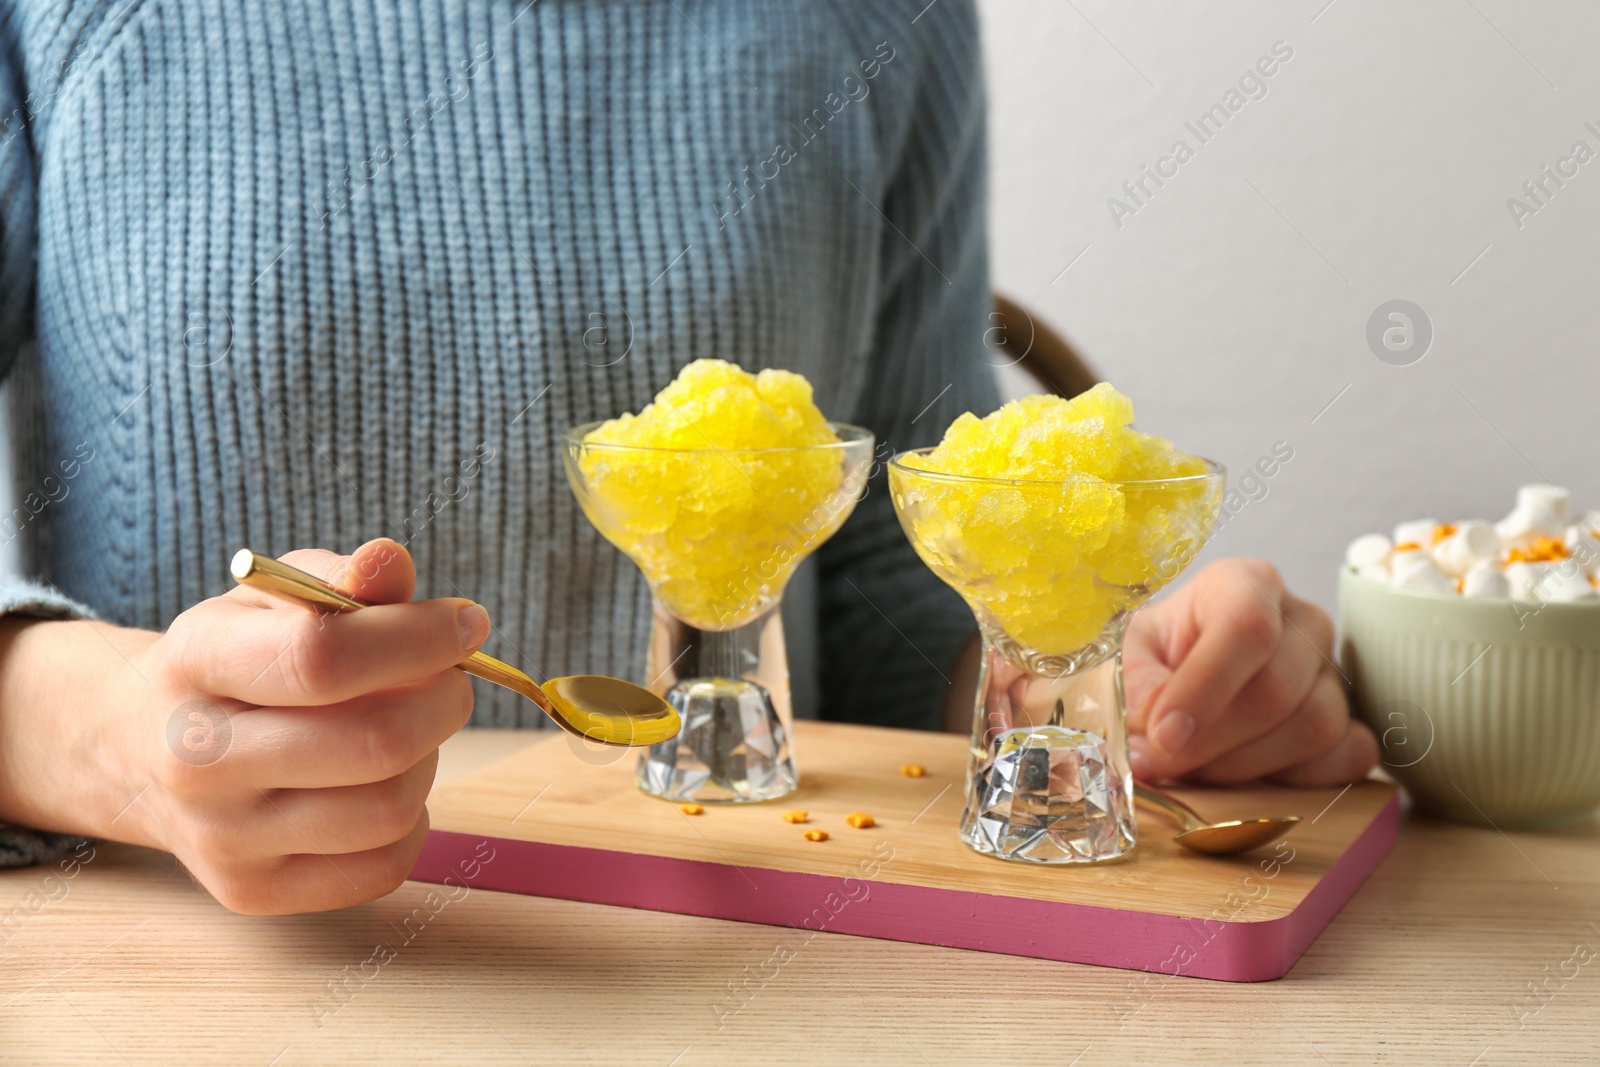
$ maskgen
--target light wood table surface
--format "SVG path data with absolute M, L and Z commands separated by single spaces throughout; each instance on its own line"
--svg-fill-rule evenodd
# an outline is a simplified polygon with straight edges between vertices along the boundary
M 471 890 L 422 924 L 405 922 L 437 887 L 413 882 L 376 903 L 331 914 L 272 918 L 234 916 L 218 906 L 166 854 L 104 844 L 74 878 L 50 886 L 48 869 L 0 872 L 0 915 L 37 893 L 49 903 L 0 932 L 0 1062 L 276 1065 L 341 1063 L 628 1064 L 632 1067 L 713 1064 L 1129 1063 L 1196 1064 L 1434 1063 L 1438 1064 L 1600 1063 L 1600 819 L 1565 831 L 1504 834 L 1407 815 L 1395 851 L 1284 979 L 1257 985 L 1236 985 L 825 934 L 816 935 L 780 967 L 766 965 L 785 932 L 753 925 Z M 441 782 L 498 758 L 534 736 L 506 731 L 469 731 L 445 746 Z M 743 1003 L 720 1027 L 714 1006 Z M 729 1002 L 729 982 L 743 982 L 747 998 Z

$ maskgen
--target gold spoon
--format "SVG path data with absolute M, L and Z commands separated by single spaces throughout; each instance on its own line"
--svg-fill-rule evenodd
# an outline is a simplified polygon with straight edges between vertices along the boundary
M 1211 855 L 1225 856 L 1246 852 L 1264 845 L 1277 838 L 1300 820 L 1299 816 L 1285 816 L 1209 823 L 1176 798 L 1139 783 L 1135 783 L 1135 799 L 1146 806 L 1159 811 L 1174 821 L 1183 830 L 1173 839 L 1185 848 Z
M 478 651 L 458 665 L 464 672 L 505 687 L 535 703 L 561 728 L 579 737 L 610 745 L 637 747 L 653 745 L 676 737 L 681 727 L 680 716 L 667 702 L 647 689 L 619 679 L 589 674 L 551 678 L 542 687 L 520 669 Z M 229 568 L 233 578 L 240 583 L 290 601 L 343 613 L 370 606 L 341 592 L 315 576 L 245 548 L 236 553 Z

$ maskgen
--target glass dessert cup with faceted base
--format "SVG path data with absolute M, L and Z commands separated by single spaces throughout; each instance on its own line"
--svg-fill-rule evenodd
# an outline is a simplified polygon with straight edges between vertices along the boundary
M 843 525 L 865 488 L 873 455 L 873 434 L 857 427 L 830 423 L 838 442 L 772 449 L 654 448 L 584 442 L 599 423 L 576 426 L 565 434 L 564 467 L 580 507 L 599 532 L 639 566 L 653 593 L 653 621 L 644 683 L 678 710 L 684 725 L 675 739 L 652 746 L 641 755 L 636 781 L 643 792 L 675 801 L 752 802 L 779 798 L 797 787 L 788 668 L 780 608 L 783 591 L 796 566 Z
M 1192 562 L 1213 531 L 1225 480 L 1223 468 L 1207 460 L 1204 473 L 1162 480 L 1113 482 L 1070 476 L 1056 482 L 959 476 L 923 470 L 904 462 L 927 449 L 896 456 L 889 466 L 890 489 L 899 519 L 919 556 L 966 600 L 976 616 L 982 638 L 982 658 L 960 835 L 973 850 L 1002 859 L 1045 864 L 1091 863 L 1124 858 L 1136 845 L 1136 829 L 1121 670 L 1122 637 L 1134 611 Z

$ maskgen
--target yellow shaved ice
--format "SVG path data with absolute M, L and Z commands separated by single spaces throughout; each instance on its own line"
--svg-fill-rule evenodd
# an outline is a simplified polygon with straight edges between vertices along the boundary
M 891 488 L 903 526 L 920 556 L 973 607 L 981 619 L 1036 652 L 1051 656 L 1072 653 L 1095 639 L 1117 614 L 1136 606 L 1173 577 L 1194 557 L 1209 535 L 1221 489 L 1212 481 L 1164 482 L 1207 473 L 1208 464 L 1159 438 L 1132 430 L 1132 402 L 1109 384 L 1101 383 L 1072 400 L 1039 394 L 1011 402 L 982 420 L 967 412 L 956 419 L 933 451 L 903 456 L 899 463 L 914 470 L 995 481 L 929 477 L 891 469 Z
M 854 493 L 839 499 L 846 463 L 843 448 L 806 448 L 841 442 L 813 401 L 812 385 L 801 375 L 771 368 L 753 375 L 726 360 L 703 359 L 692 362 L 637 415 L 625 414 L 600 425 L 583 438 L 583 444 L 627 447 L 581 449 L 577 462 L 586 491 L 578 497 L 593 525 L 639 565 L 660 601 L 679 619 L 704 630 L 726 630 L 748 622 L 776 603 L 794 566 L 843 523 L 854 503 Z

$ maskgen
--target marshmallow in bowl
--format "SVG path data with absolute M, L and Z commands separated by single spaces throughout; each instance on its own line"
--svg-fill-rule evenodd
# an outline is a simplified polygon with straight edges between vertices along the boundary
M 1471 568 L 1461 579 L 1461 595 L 1470 598 L 1488 597 L 1495 598 L 1505 598 L 1510 596 L 1511 587 L 1506 575 L 1495 563 L 1484 563 Z
M 1353 569 L 1358 571 L 1365 567 L 1380 566 L 1387 570 L 1388 561 L 1393 549 L 1393 543 L 1389 537 L 1376 533 L 1361 536 L 1351 543 L 1346 552 L 1346 564 Z
M 1355 539 L 1346 550 L 1346 567 L 1365 579 L 1424 594 L 1559 602 L 1600 601 L 1600 511 L 1589 511 L 1571 519 L 1571 493 L 1564 487 L 1540 484 L 1520 487 L 1511 513 L 1496 524 L 1474 519 L 1451 523 L 1422 519 L 1398 523 L 1391 537 L 1373 533 Z
M 1391 573 L 1399 572 L 1406 564 L 1420 560 L 1433 561 L 1429 549 L 1422 546 L 1415 542 L 1405 542 L 1396 546 L 1387 561 Z
M 1570 560 L 1561 563 L 1549 564 L 1550 570 L 1538 589 L 1540 599 L 1550 601 L 1561 602 L 1596 599 L 1600 593 L 1587 575 Z
M 1572 558 L 1583 570 L 1587 577 L 1600 589 L 1600 540 L 1591 540 L 1585 544 L 1581 551 L 1574 551 Z
M 1394 587 L 1451 596 L 1457 592 L 1455 582 L 1421 552 L 1404 554 L 1413 557 L 1401 561 L 1394 567 L 1391 583 Z
M 1453 531 L 1443 536 L 1433 545 L 1432 556 L 1441 570 L 1454 577 L 1461 577 L 1479 564 L 1496 562 L 1500 547 L 1500 540 L 1494 528 L 1486 522 L 1472 521 L 1455 525 Z
M 1564 543 L 1572 558 L 1589 578 L 1593 579 L 1600 575 L 1600 528 L 1593 528 L 1582 525 L 1568 527 Z
M 1424 546 L 1431 544 L 1436 530 L 1440 525 L 1435 519 L 1424 519 L 1399 523 L 1394 529 L 1393 542 L 1395 546 L 1415 545 Z
M 1566 524 L 1570 508 L 1571 493 L 1568 489 L 1552 485 L 1536 484 L 1519 488 L 1513 513 L 1522 512 L 1533 514 L 1545 514 L 1556 518 L 1562 526 Z
M 1540 537 L 1563 538 L 1567 526 L 1571 495 L 1565 488 L 1547 485 L 1527 485 L 1519 489 L 1515 506 L 1511 514 L 1496 525 L 1496 532 L 1504 543 L 1515 545 L 1526 544 Z
M 1537 601 L 1545 598 L 1541 595 L 1554 569 L 1554 564 L 1547 561 L 1515 561 L 1507 564 L 1504 571 L 1510 590 L 1510 596 L 1514 599 L 1526 601 Z

